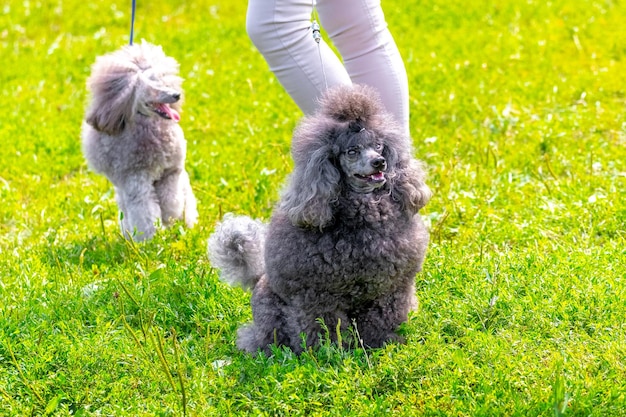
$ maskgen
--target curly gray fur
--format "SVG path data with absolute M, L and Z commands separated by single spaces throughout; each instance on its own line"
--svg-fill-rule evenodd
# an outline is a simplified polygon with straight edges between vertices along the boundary
M 182 218 L 190 228 L 195 223 L 198 216 L 195 199 L 185 167 L 186 143 L 183 132 L 178 123 L 182 100 L 182 80 L 178 75 L 178 63 L 172 58 L 165 55 L 161 47 L 143 42 L 121 48 L 114 52 L 97 58 L 87 83 L 91 98 L 82 127 L 82 144 L 83 152 L 91 169 L 106 176 L 115 187 L 117 203 L 121 212 L 120 227 L 124 235 L 140 241 L 153 237 L 159 223 L 165 225 Z
M 413 158 L 411 143 L 391 116 L 384 112 L 374 90 L 363 86 L 338 87 L 327 92 L 317 113 L 303 119 L 295 131 L 292 144 L 294 167 L 266 232 L 258 233 L 260 226 L 249 219 L 227 216 L 209 241 L 209 251 L 211 258 L 229 281 L 252 287 L 253 322 L 239 329 L 237 347 L 251 353 L 262 351 L 269 355 L 273 343 L 287 346 L 296 352 L 303 351 L 302 336 L 307 347 L 317 344 L 322 330 L 320 319 L 330 330 L 339 325 L 342 331 L 354 322 L 365 347 L 380 347 L 389 341 L 400 340 L 396 330 L 416 307 L 415 276 L 421 269 L 430 236 L 418 213 L 431 196 L 421 163 Z M 377 144 L 386 162 L 384 169 L 385 182 L 370 192 L 359 192 L 352 188 L 338 161 L 348 149 L 364 149 L 371 144 Z M 264 246 L 264 257 L 257 251 Z M 335 332 L 330 332 L 331 339 L 336 340 Z
M 245 216 L 235 216 L 228 212 L 222 222 L 217 225 L 208 242 L 208 254 L 212 265 L 220 270 L 220 278 L 225 282 L 234 286 L 238 285 L 248 290 L 252 290 L 265 271 L 264 257 L 264 249 L 266 225 L 259 221 Z
M 357 86 L 353 88 L 332 88 L 321 100 L 320 111 L 315 115 L 303 119 L 297 128 L 292 141 L 292 153 L 295 167 L 281 198 L 280 207 L 296 225 L 322 228 L 333 220 L 333 208 L 332 203 L 342 191 L 341 174 L 335 162 L 342 150 L 341 143 L 351 140 L 354 135 L 350 128 L 350 122 L 356 122 L 385 144 L 384 156 L 391 170 L 387 174 L 389 189 L 406 210 L 415 212 L 425 205 L 431 195 L 428 187 L 424 185 L 424 174 L 421 164 L 411 156 L 412 150 L 410 138 L 405 137 L 400 128 L 391 115 L 384 111 L 377 94 L 373 89 L 363 86 Z

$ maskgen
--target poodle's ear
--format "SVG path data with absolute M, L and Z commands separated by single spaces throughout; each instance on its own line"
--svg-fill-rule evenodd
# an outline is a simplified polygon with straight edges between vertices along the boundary
M 322 147 L 312 152 L 308 159 L 301 164 L 296 163 L 294 171 L 291 175 L 286 188 L 283 192 L 280 207 L 287 215 L 292 224 L 302 227 L 323 228 L 333 220 L 333 213 L 332 204 L 337 198 L 340 191 L 340 184 L 341 174 L 334 164 L 332 153 L 328 147 Z
M 401 202 L 403 208 L 411 214 L 417 213 L 430 199 L 433 193 L 425 183 L 425 174 L 421 163 L 412 158 L 405 161 L 406 165 L 402 167 L 396 167 L 394 174 L 391 180 L 391 194 L 394 199 Z
M 117 135 L 123 130 L 136 111 L 135 94 L 138 81 L 135 68 L 130 64 L 122 64 L 114 62 L 109 55 L 98 59 L 94 65 L 92 72 L 87 84 L 92 96 L 92 100 L 85 116 L 85 121 L 97 130 L 110 135 Z
M 85 117 L 86 122 L 92 126 L 97 130 L 113 136 L 121 133 L 136 111 L 134 96 L 134 88 L 130 87 L 127 89 L 119 92 L 117 96 L 111 91 L 106 92 L 107 96 L 94 97 L 92 102 L 87 111 Z
M 385 131 L 379 131 L 378 133 L 385 145 L 382 155 L 385 157 L 389 168 L 388 173 L 388 182 L 392 197 L 401 203 L 403 209 L 412 214 L 417 213 L 428 202 L 432 195 L 431 191 L 425 183 L 425 172 L 421 162 L 412 157 L 413 149 L 411 139 L 403 134 L 401 130 L 395 122 L 391 120 L 384 120 Z

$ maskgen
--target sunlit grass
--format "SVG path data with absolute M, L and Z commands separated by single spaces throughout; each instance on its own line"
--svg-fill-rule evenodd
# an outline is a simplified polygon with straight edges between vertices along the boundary
M 188 168 L 200 208 L 200 224 L 190 231 L 176 225 L 145 244 L 126 243 L 117 232 L 117 209 L 110 183 L 89 171 L 80 150 L 79 130 L 86 102 L 85 81 L 95 57 L 128 43 L 131 3 L 10 1 L 0 9 L 0 95 L 4 106 L 0 130 L 0 415 L 200 415 L 366 415 L 503 415 L 626 416 L 626 193 L 626 137 L 625 112 L 626 7 L 611 1 L 502 2 L 384 1 L 386 15 L 408 68 L 411 98 L 411 129 L 417 156 L 426 162 L 434 197 L 422 213 L 433 235 L 423 272 L 416 277 L 420 308 L 401 329 L 408 343 L 373 351 L 340 349 L 328 343 L 299 357 L 278 348 L 270 359 L 246 356 L 235 348 L 236 328 L 251 318 L 248 294 L 220 283 L 206 258 L 206 239 L 223 213 L 231 211 L 267 219 L 290 167 L 290 135 L 300 115 L 245 35 L 245 1 L 138 2 L 135 37 L 159 44 L 180 62 L 186 95 L 182 123 L 188 142 Z

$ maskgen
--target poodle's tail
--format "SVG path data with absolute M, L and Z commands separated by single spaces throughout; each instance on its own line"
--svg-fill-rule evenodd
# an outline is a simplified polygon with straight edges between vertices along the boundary
M 208 254 L 211 264 L 220 270 L 220 280 L 234 286 L 238 285 L 251 291 L 265 272 L 264 253 L 266 225 L 258 220 L 254 220 L 246 216 L 238 216 L 228 213 L 224 217 L 208 240 Z

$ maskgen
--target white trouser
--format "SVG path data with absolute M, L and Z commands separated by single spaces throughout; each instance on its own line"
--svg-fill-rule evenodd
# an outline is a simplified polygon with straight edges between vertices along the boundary
M 407 75 L 401 56 L 386 23 L 379 0 L 317 0 L 316 7 L 322 28 L 331 40 L 343 59 L 343 63 L 323 40 L 318 45 L 313 38 L 311 28 L 312 0 L 249 0 L 247 14 L 247 30 L 249 37 L 261 53 L 284 88 L 304 113 L 309 114 L 315 111 L 318 97 L 326 88 L 334 85 L 355 83 L 370 85 L 378 90 L 386 110 L 391 113 L 409 135 L 409 104 Z

